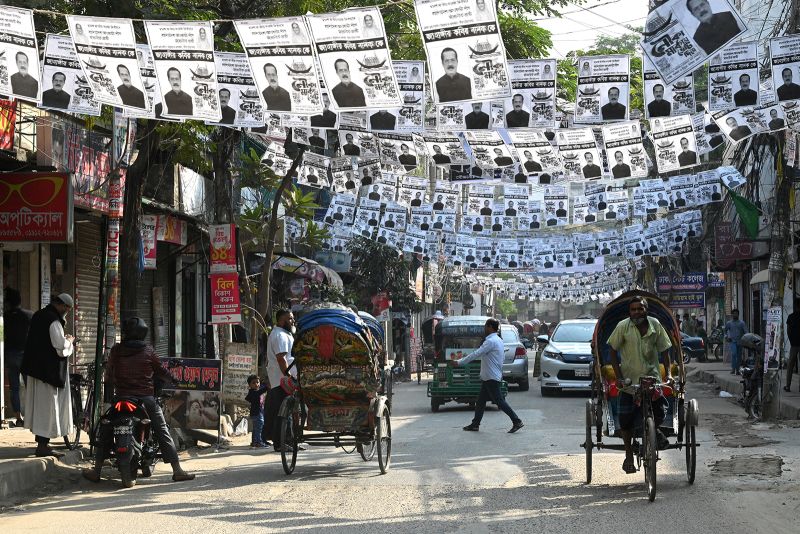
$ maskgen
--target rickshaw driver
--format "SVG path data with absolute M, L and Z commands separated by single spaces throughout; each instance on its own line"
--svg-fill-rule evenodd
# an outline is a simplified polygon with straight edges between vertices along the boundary
M 655 377 L 660 381 L 659 360 L 659 353 L 664 359 L 667 383 L 672 381 L 669 349 L 673 346 L 670 338 L 658 319 L 647 316 L 647 302 L 645 298 L 637 296 L 629 302 L 629 318 L 619 322 L 607 341 L 610 348 L 611 361 L 616 377 L 616 385 L 619 390 L 619 417 L 620 431 L 624 444 L 626 456 L 622 468 L 628 474 L 636 472 L 631 445 L 635 420 L 641 417 L 640 407 L 635 404 L 634 398 L 635 387 L 643 376 Z M 653 411 L 659 449 L 663 449 L 668 442 L 659 429 L 665 417 L 667 406 L 666 398 L 660 397 L 651 403 Z M 624 379 L 630 379 L 630 385 L 625 386 Z

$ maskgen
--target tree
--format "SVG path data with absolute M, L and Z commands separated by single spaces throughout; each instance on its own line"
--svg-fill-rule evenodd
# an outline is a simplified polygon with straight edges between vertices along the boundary
M 495 310 L 496 314 L 499 314 L 506 318 L 517 313 L 517 308 L 516 304 L 512 300 L 504 298 L 496 298 Z

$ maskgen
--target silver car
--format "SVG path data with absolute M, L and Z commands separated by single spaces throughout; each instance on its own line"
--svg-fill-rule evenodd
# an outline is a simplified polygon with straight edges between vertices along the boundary
M 546 345 L 541 356 L 541 395 L 545 396 L 557 393 L 563 390 L 579 390 L 589 391 L 591 387 L 591 367 L 593 359 L 591 348 L 591 342 L 597 319 L 574 319 L 560 322 L 551 336 L 543 335 L 536 337 L 539 342 Z

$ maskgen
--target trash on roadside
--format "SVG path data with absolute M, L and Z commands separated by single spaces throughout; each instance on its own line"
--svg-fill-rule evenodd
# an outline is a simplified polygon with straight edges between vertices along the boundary
M 719 392 L 719 396 L 722 398 L 733 398 L 736 396 L 726 391 L 723 390 Z

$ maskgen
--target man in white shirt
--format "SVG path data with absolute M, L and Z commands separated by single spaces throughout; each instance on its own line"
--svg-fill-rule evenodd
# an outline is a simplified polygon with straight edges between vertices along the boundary
M 293 340 L 292 332 L 294 328 L 295 320 L 292 312 L 281 308 L 276 314 L 276 323 L 268 338 L 266 358 L 267 364 L 267 375 L 270 387 L 267 398 L 267 403 L 265 411 L 265 421 L 262 433 L 262 442 L 272 441 L 275 451 L 279 453 L 281 449 L 280 438 L 280 422 L 278 413 L 283 400 L 288 396 L 281 386 L 281 379 L 286 376 L 288 367 L 294 360 L 291 355 Z M 296 368 L 292 367 L 290 374 L 296 378 L 297 374 Z
M 504 359 L 504 344 L 499 334 L 500 326 L 499 321 L 494 318 L 488 318 L 484 327 L 485 338 L 480 347 L 468 355 L 458 360 L 452 360 L 453 365 L 462 366 L 480 357 L 481 361 L 480 377 L 482 382 L 480 392 L 475 405 L 475 414 L 472 423 L 462 428 L 466 431 L 478 431 L 483 415 L 487 401 L 492 400 L 512 421 L 513 427 L 507 432 L 514 433 L 523 427 L 523 423 L 503 397 L 501 390 L 502 374 L 502 367 Z

